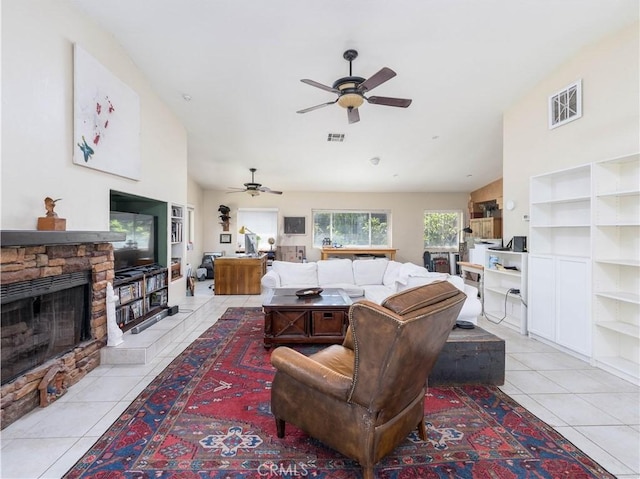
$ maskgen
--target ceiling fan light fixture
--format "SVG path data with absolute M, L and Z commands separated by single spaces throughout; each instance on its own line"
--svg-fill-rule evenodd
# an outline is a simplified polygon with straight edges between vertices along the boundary
M 356 93 L 345 93 L 339 97 L 338 102 L 339 105 L 344 108 L 358 108 L 363 104 L 364 100 L 362 96 Z
M 367 79 L 353 75 L 352 66 L 352 61 L 356 59 L 359 53 L 355 50 L 351 49 L 344 52 L 343 58 L 349 62 L 349 76 L 337 79 L 331 87 L 309 79 L 301 79 L 302 82 L 329 92 L 338 94 L 338 98 L 334 101 L 320 104 L 312 107 L 297 111 L 297 113 L 305 113 L 337 103 L 343 108 L 347 109 L 347 115 L 349 124 L 360 122 L 359 107 L 366 101 L 372 104 L 406 108 L 411 104 L 411 100 L 407 99 L 375 96 L 365 97 L 366 93 L 396 76 L 395 72 L 388 67 L 384 67 Z

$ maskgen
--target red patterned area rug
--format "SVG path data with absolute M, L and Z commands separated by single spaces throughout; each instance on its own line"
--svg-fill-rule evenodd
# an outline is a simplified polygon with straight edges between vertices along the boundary
M 270 351 L 262 347 L 263 315 L 260 308 L 229 308 L 221 318 L 178 357 L 136 398 L 125 412 L 64 477 L 69 478 L 179 478 L 183 479 L 280 478 L 303 477 L 341 479 L 362 477 L 360 466 L 288 424 L 285 439 L 277 439 L 274 419 L 270 412 L 270 387 L 274 372 L 269 361 Z M 375 468 L 376 477 L 382 479 L 489 478 L 494 479 L 541 478 L 614 478 L 567 440 L 494 387 L 468 386 L 429 388 L 426 404 L 427 442 L 422 442 L 414 432 Z M 306 354 L 319 346 L 302 348 Z

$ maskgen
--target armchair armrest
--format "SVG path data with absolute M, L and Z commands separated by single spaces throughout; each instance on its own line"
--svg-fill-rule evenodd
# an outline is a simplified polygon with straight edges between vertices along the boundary
M 352 378 L 338 373 L 337 372 L 290 348 L 282 346 L 274 350 L 271 356 L 271 364 L 279 371 L 288 375 L 307 386 L 340 399 L 346 402 L 352 383 Z

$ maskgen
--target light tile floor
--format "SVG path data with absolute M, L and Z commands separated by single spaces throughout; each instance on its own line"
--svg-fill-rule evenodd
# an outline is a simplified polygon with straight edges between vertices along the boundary
M 480 326 L 507 340 L 506 382 L 502 389 L 523 406 L 553 427 L 613 474 L 622 479 L 640 479 L 640 388 L 540 342 L 528 338 L 500 325 L 495 325 L 481 317 Z M 215 321 L 230 306 L 261 306 L 261 296 L 214 296 L 208 287 L 210 281 L 196 282 L 196 296 L 186 298 L 180 310 L 194 309 L 195 321 L 189 322 L 193 326 L 146 365 L 102 365 L 90 373 L 51 406 L 33 411 L 0 433 L 0 475 L 1 479 L 34 478 L 59 478 L 83 455 L 120 415 L 130 403 L 170 362 Z

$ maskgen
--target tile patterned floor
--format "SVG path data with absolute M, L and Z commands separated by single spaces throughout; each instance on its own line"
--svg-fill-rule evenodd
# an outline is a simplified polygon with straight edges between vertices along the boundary
M 481 318 L 479 325 L 506 340 L 506 382 L 502 389 L 527 409 L 552 426 L 614 475 L 622 479 L 640 479 L 640 388 L 544 344 L 521 335 L 514 331 Z M 49 407 L 33 411 L 0 433 L 0 477 L 4 479 L 59 478 L 76 462 L 117 418 L 146 385 L 230 306 L 261 306 L 261 296 L 214 296 L 209 286 L 210 281 L 196 282 L 196 295 L 185 299 L 180 306 L 181 310 L 193 309 L 194 321 L 189 322 L 193 326 L 146 365 L 102 365 L 69 390 L 67 394 Z

